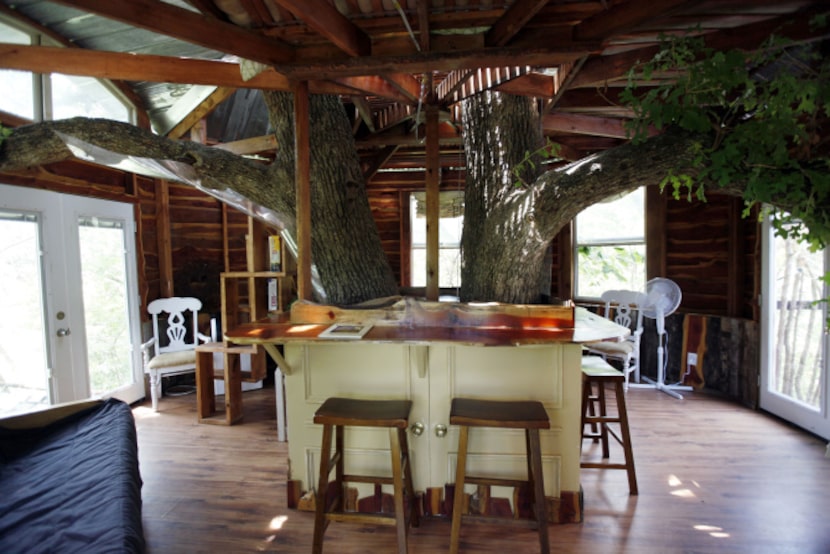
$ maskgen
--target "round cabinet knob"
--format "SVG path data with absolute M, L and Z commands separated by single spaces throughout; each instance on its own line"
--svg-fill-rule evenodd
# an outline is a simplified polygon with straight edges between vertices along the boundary
M 415 436 L 421 436 L 426 428 L 422 422 L 416 422 L 411 425 L 410 429 L 411 433 Z
M 435 435 L 440 438 L 443 438 L 447 433 L 447 426 L 442 424 L 439 424 L 435 425 Z
M 69 328 L 59 328 L 56 333 L 58 337 L 63 337 L 67 336 L 71 333 Z

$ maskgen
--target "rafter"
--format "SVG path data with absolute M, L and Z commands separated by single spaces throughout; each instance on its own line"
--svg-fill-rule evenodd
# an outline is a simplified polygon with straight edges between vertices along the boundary
M 220 104 L 234 93 L 237 89 L 230 87 L 219 87 L 203 101 L 172 129 L 167 133 L 167 137 L 175 139 L 179 138 L 189 131 L 195 125 L 210 114 Z
M 56 0 L 57 2 L 125 23 L 170 36 L 209 48 L 268 64 L 288 63 L 296 57 L 292 48 L 276 40 L 238 26 L 205 16 L 157 0 L 110 0 L 103 2 L 96 0 Z
M 573 36 L 575 40 L 603 40 L 621 32 L 627 31 L 642 23 L 677 9 L 690 2 L 690 0 L 663 0 L 659 2 L 652 0 L 629 0 L 626 2 L 617 4 L 612 7 L 584 20 L 574 28 Z
M 513 37 L 519 33 L 522 29 L 548 2 L 548 0 L 516 0 L 491 27 L 485 36 L 485 44 L 489 46 L 503 46 L 508 44 Z
M 0 68 L 21 70 L 39 73 L 59 73 L 129 81 L 144 81 L 209 85 L 284 91 L 290 91 L 291 87 L 287 78 L 271 70 L 264 71 L 247 81 L 242 79 L 239 64 L 226 62 L 164 56 L 133 54 L 51 47 L 0 44 Z M 332 83 L 312 81 L 309 86 L 313 93 L 340 94 L 349 89 Z
M 371 38 L 336 9 L 332 3 L 324 0 L 274 0 L 282 7 L 288 10 L 319 34 L 330 41 L 349 55 L 357 57 L 369 55 L 371 48 Z

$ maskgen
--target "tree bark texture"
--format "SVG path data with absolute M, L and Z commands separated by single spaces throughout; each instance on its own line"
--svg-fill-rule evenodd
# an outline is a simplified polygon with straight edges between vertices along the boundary
M 378 297 L 399 294 L 394 275 L 383 250 L 381 240 L 370 209 L 366 188 L 349 122 L 340 100 L 334 96 L 311 95 L 310 100 L 310 135 L 311 153 L 310 164 L 312 240 L 312 262 L 317 271 L 325 296 L 319 299 L 329 303 L 341 305 L 357 303 Z M 274 166 L 286 173 L 289 187 L 294 188 L 294 145 L 293 94 L 265 91 L 264 95 L 279 146 Z
M 551 238 L 539 234 L 533 215 L 533 188 L 515 182 L 533 183 L 540 172 L 539 166 L 527 162 L 526 154 L 536 152 L 544 144 L 537 112 L 531 99 L 509 95 L 487 92 L 465 99 L 462 108 L 467 173 L 465 187 L 464 227 L 462 237 L 461 300 L 466 301 L 497 301 L 513 303 L 530 303 L 538 300 L 543 279 L 542 269 L 546 247 Z

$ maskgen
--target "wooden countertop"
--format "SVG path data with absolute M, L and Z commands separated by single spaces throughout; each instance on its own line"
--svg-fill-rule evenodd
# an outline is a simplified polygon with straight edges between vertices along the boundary
M 629 335 L 629 330 L 582 308 L 575 308 L 575 328 L 522 328 L 494 327 L 399 325 L 375 324 L 362 339 L 327 339 L 318 337 L 330 324 L 313 324 L 291 323 L 285 315 L 278 316 L 238 326 L 224 335 L 229 341 L 239 344 L 278 344 L 339 342 L 362 343 L 396 343 L 422 345 L 442 343 L 477 346 L 520 346 L 559 343 L 581 343 L 617 339 Z

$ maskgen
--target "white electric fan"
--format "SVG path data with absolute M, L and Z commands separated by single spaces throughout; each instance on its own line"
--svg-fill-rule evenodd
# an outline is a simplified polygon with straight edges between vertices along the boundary
M 667 362 L 667 357 L 665 349 L 666 341 L 665 318 L 672 313 L 679 307 L 682 297 L 680 288 L 673 280 L 658 277 L 648 281 L 646 285 L 646 297 L 643 309 L 643 315 L 656 321 L 658 338 L 657 359 L 658 369 L 656 381 L 643 377 L 655 388 L 679 399 L 683 398 L 676 390 L 692 390 L 692 387 L 676 384 L 665 384 L 665 377 Z

